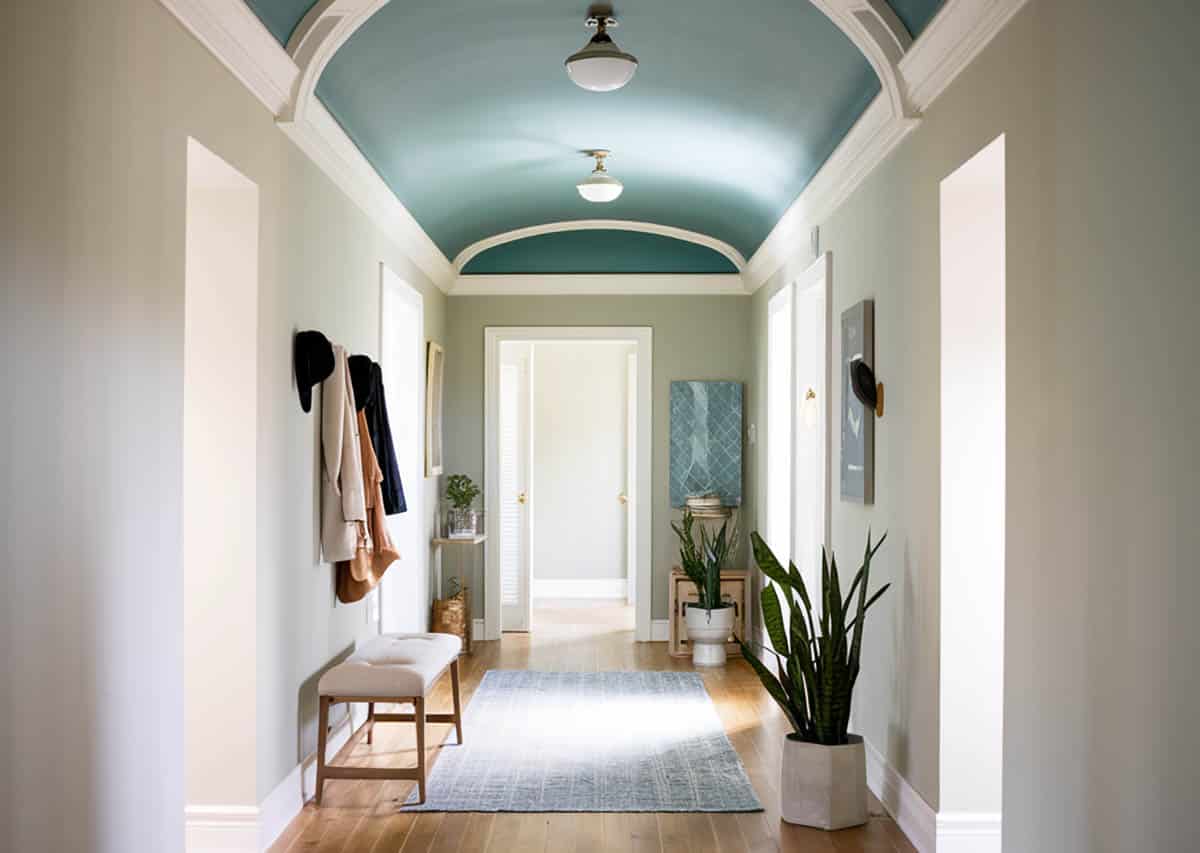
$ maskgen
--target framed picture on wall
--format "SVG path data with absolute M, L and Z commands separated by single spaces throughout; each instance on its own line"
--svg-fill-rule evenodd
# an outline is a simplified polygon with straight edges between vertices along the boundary
M 427 477 L 443 474 L 443 403 L 444 349 L 438 344 L 429 340 L 427 344 L 426 406 L 425 457 L 425 473 Z
M 855 394 L 851 385 L 850 365 L 857 358 L 874 367 L 874 321 L 873 300 L 862 300 L 841 314 L 841 412 L 840 423 L 841 445 L 840 468 L 841 496 L 843 500 L 872 505 L 874 499 L 874 411 L 862 403 Z

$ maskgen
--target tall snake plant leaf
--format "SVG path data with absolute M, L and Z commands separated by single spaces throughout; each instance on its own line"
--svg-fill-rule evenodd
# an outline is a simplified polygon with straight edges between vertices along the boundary
M 788 695 L 779 680 L 761 661 L 750 647 L 739 637 L 735 637 L 744 658 L 751 666 L 768 692 L 785 713 L 795 730 L 799 731 L 801 727 L 795 715 Z
M 783 617 L 781 605 L 774 585 L 769 583 L 764 585 L 760 595 L 763 621 L 769 638 L 776 652 L 786 658 L 790 653 L 789 643 Z

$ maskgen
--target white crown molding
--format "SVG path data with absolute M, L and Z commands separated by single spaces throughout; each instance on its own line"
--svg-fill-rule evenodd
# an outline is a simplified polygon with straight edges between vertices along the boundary
M 864 739 L 868 787 L 877 797 L 905 835 L 920 853 L 932 853 L 943 850 L 937 845 L 937 814 L 921 796 L 886 760 L 870 741 Z
M 163 6 L 169 11 L 274 115 L 279 115 L 288 105 L 299 69 L 266 28 L 242 0 L 160 0 Z
M 302 122 L 311 104 L 315 103 L 315 89 L 326 67 L 336 53 L 363 23 L 390 0 L 318 0 L 304 16 L 289 39 L 286 50 L 299 68 L 299 74 L 291 94 L 290 102 L 279 117 L 284 120 Z
M 892 117 L 901 118 L 912 115 L 904 81 L 897 66 L 899 61 L 912 43 L 911 35 L 885 0 L 812 0 L 813 5 L 825 14 L 847 37 L 865 57 L 881 82 L 881 96 L 885 99 Z
M 856 190 L 865 178 L 919 125 L 919 118 L 894 115 L 887 93 L 881 91 L 806 188 L 792 204 L 748 262 L 745 274 L 748 289 L 755 291 L 786 263 L 811 260 L 810 230 L 821 223 Z M 1028 0 L 948 0 L 898 64 L 902 82 L 913 116 L 926 110 Z
M 937 814 L 936 821 L 937 840 L 936 849 L 938 853 L 1002 853 L 1002 819 L 1000 813 L 942 812 Z
M 554 296 L 562 295 L 749 295 L 739 274 L 580 274 L 573 275 L 460 275 L 449 291 L 449 296 L 516 295 Z
M 242 0 L 159 0 L 163 5 L 243 83 L 276 118 L 279 127 L 345 194 L 369 216 L 442 291 L 450 289 L 456 274 L 448 259 L 399 200 L 336 121 L 316 98 L 310 96 L 301 115 L 293 116 L 294 97 L 301 77 L 301 69 Z M 346 14 L 348 21 L 356 9 L 360 17 L 367 5 L 383 5 L 377 0 L 356 0 Z
M 314 100 L 309 106 L 302 121 L 278 121 L 278 127 L 334 181 L 406 254 L 442 291 L 448 291 L 455 279 L 455 272 L 450 262 L 386 184 L 320 101 Z
M 740 252 L 728 243 L 705 234 L 671 226 L 630 220 L 591 219 L 547 223 L 513 230 L 493 235 L 478 241 L 465 248 L 455 257 L 453 264 L 456 271 L 461 272 L 471 260 L 484 251 L 506 243 L 546 234 L 582 230 L 619 230 L 655 234 L 708 247 L 726 257 L 740 273 L 745 267 L 747 261 Z

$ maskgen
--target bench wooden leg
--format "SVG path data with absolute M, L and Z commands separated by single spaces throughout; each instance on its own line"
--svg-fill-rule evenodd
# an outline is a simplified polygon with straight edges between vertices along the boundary
M 368 712 L 367 723 L 368 727 L 366 735 L 366 743 L 370 746 L 373 742 L 373 733 L 375 722 L 375 703 L 368 703 Z
M 331 701 L 329 697 L 322 696 L 319 701 L 319 711 L 317 757 L 317 773 L 314 802 L 319 806 L 321 801 L 326 774 L 325 759 L 327 741 L 329 710 Z
M 419 795 L 418 803 L 423 804 L 426 799 L 426 765 L 425 742 L 425 705 L 423 697 L 415 697 L 414 704 L 417 750 L 417 763 Z
M 452 662 L 450 668 L 452 689 L 454 718 L 458 744 L 463 745 L 463 733 L 460 692 L 459 661 L 456 657 Z

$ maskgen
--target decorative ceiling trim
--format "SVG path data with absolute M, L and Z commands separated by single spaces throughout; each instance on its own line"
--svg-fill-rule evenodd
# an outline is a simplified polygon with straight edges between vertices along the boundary
M 336 121 L 316 98 L 311 98 L 300 117 L 288 118 L 302 74 L 299 66 L 279 44 L 243 0 L 159 0 L 277 119 L 277 125 L 442 291 L 449 291 L 457 274 L 447 258 L 399 200 Z
M 867 176 L 919 125 L 919 117 L 1029 0 L 948 0 L 898 63 L 903 89 L 907 92 L 912 116 L 895 117 L 886 91 L 879 94 L 749 260 L 744 273 L 748 290 L 755 291 L 788 262 L 804 262 L 812 260 L 811 229 L 827 219 L 858 187 Z
M 546 234 L 582 230 L 611 230 L 647 233 L 671 238 L 704 246 L 717 252 L 727 258 L 739 272 L 745 269 L 747 262 L 743 255 L 728 243 L 701 233 L 659 224 L 627 220 L 592 219 L 554 222 L 512 230 L 482 239 L 465 248 L 454 258 L 453 267 L 459 273 L 478 255 L 487 250 L 510 242 Z
M 749 295 L 739 274 L 615 274 L 517 275 L 482 275 L 460 275 L 449 292 L 449 296 L 512 295 L 551 296 L 556 295 Z
M 899 62 L 913 42 L 911 35 L 886 0 L 811 0 L 812 4 L 829 18 L 849 39 L 867 60 L 881 82 L 882 92 L 886 97 L 892 118 L 909 118 L 914 114 L 906 93 L 905 83 L 898 67 Z
M 314 101 L 316 87 L 326 67 L 337 52 L 362 24 L 390 0 L 318 0 L 302 19 L 289 39 L 285 50 L 298 67 L 300 72 L 293 88 L 289 104 L 279 116 L 280 120 L 301 122 Z

